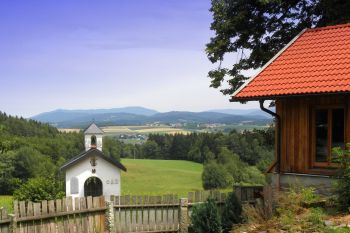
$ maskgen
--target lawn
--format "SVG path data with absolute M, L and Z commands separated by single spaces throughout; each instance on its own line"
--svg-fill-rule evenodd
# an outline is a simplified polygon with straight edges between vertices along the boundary
M 187 196 L 188 191 L 202 190 L 201 174 L 203 169 L 202 164 L 187 161 L 169 160 L 163 160 L 123 159 L 122 162 L 126 167 L 128 171 L 122 173 L 122 194 L 148 195 L 169 194 L 177 194 L 180 196 Z
M 12 202 L 12 196 L 4 196 L 0 195 L 0 208 L 4 207 L 4 208 L 10 212 L 12 212 L 13 207 Z

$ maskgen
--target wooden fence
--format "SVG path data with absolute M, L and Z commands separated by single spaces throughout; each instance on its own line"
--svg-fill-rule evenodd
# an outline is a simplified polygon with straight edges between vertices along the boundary
M 214 198 L 220 210 L 221 210 L 228 193 L 221 193 L 217 191 L 197 191 L 188 193 L 187 198 L 179 198 L 175 195 L 153 196 L 111 196 L 110 201 L 105 201 L 104 197 L 71 198 L 64 198 L 59 200 L 47 201 L 43 201 L 39 203 L 25 202 L 14 202 L 14 214 L 8 215 L 5 209 L 0 209 L 0 233 L 83 233 L 108 232 L 112 233 L 143 232 L 187 232 L 193 205 L 205 202 L 209 196 Z M 271 189 L 264 189 L 263 191 L 267 196 L 271 196 Z M 236 191 L 236 194 L 242 194 L 242 192 L 253 192 L 254 191 L 245 190 Z M 270 210 L 270 206 L 264 206 L 263 208 Z M 248 197 L 253 196 L 248 193 Z M 243 197 L 247 197 L 244 193 Z
M 22 201 L 20 202 L 14 201 L 14 213 L 11 215 L 7 215 L 3 208 L 0 220 L 0 233 L 72 233 L 82 233 L 105 232 L 105 217 L 106 205 L 104 197 L 88 197 L 84 198 L 75 198 L 73 203 L 73 198 L 65 198 L 57 200 L 47 201 L 43 201 L 39 203 L 26 202 Z
M 114 217 L 114 228 L 116 233 L 133 232 L 177 232 L 179 228 L 179 206 L 180 206 L 178 197 L 174 195 L 166 195 L 162 196 L 121 196 L 112 197 L 113 205 L 114 209 L 113 213 Z

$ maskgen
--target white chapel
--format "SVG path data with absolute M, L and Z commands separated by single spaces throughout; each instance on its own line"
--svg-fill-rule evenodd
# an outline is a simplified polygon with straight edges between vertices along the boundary
M 62 166 L 61 170 L 65 171 L 66 191 L 66 196 L 78 197 L 93 196 L 100 196 L 121 195 L 121 171 L 126 171 L 126 168 L 118 161 L 112 158 L 105 156 L 102 151 L 103 139 L 103 131 L 93 122 L 84 132 L 85 138 L 85 151 L 74 157 Z

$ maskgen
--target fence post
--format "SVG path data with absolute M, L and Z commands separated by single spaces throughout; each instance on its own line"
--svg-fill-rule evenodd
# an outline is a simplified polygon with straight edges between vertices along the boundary
M 187 233 L 188 231 L 188 222 L 189 224 L 188 217 L 188 198 L 181 198 L 180 201 L 180 215 L 179 228 L 179 232 L 182 233 Z
M 8 214 L 8 218 L 9 217 L 11 222 L 10 223 L 9 228 L 9 232 L 14 233 L 16 233 L 17 229 L 17 219 L 16 215 L 12 214 Z
M 111 196 L 111 200 L 110 201 L 106 201 L 106 205 L 107 209 L 106 210 L 106 214 L 107 228 L 109 233 L 111 233 L 115 232 L 115 228 L 114 224 L 115 220 L 114 215 L 114 197 Z

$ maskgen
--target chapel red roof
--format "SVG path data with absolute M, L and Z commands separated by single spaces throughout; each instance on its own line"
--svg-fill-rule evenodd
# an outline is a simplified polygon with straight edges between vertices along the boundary
M 278 54 L 269 62 L 265 65 L 260 73 L 246 82 L 243 86 L 234 93 L 232 99 L 235 100 L 246 100 L 266 98 L 275 98 L 280 96 L 303 95 L 325 93 L 335 93 L 350 92 L 350 24 L 346 24 L 312 29 L 307 29 L 295 38 Z

